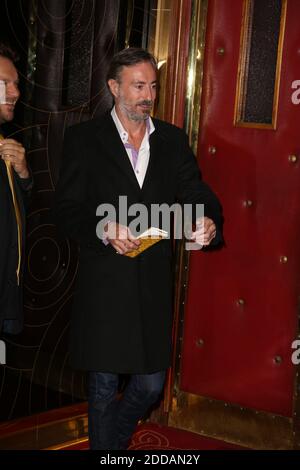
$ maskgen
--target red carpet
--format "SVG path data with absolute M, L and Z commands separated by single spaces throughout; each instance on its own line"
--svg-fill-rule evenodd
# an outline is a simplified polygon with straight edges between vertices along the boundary
M 213 439 L 202 437 L 197 434 L 172 428 L 149 423 L 137 427 L 138 429 L 134 436 L 131 444 L 128 450 L 235 450 L 242 449 L 241 447 L 237 446 Z M 88 439 L 70 444 L 60 447 L 60 449 L 69 450 L 88 450 Z
M 178 449 L 187 450 L 215 450 L 238 449 L 239 447 L 220 441 L 203 437 L 197 434 L 169 427 L 161 426 L 149 423 L 145 425 L 140 426 L 134 436 L 130 449 L 133 450 L 180 450 Z

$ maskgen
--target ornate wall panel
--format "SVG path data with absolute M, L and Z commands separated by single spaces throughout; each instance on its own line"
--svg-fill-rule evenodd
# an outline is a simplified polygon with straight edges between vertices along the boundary
M 119 0 L 104 1 L 88 0 L 80 1 L 32 0 L 28 6 L 29 12 L 23 21 L 28 30 L 29 38 L 28 64 L 22 77 L 25 118 L 22 128 L 35 183 L 32 204 L 28 215 L 27 262 L 24 291 L 24 305 L 25 325 L 23 333 L 17 337 L 6 338 L 7 348 L 7 364 L 1 377 L 0 400 L 1 418 L 5 419 L 65 405 L 85 398 L 85 375 L 71 370 L 68 361 L 69 324 L 74 284 L 77 271 L 77 246 L 69 240 L 61 237 L 54 226 L 51 212 L 52 202 L 59 171 L 64 130 L 70 125 L 103 113 L 112 105 L 104 80 L 108 62 L 115 51 L 119 17 Z M 22 41 L 16 29 L 16 39 Z M 28 45 L 24 42 L 24 50 Z
M 1 370 L 0 395 L 0 419 L 11 418 L 68 404 L 85 398 L 85 374 L 70 370 L 68 362 L 69 323 L 77 266 L 78 246 L 59 235 L 53 223 L 51 208 L 60 166 L 64 130 L 72 124 L 101 115 L 111 107 L 112 101 L 106 86 L 105 77 L 109 61 L 114 52 L 127 46 L 144 46 L 157 53 L 160 60 L 168 61 L 168 33 L 166 29 L 158 33 L 156 26 L 158 16 L 164 16 L 165 26 L 169 25 L 173 7 L 168 1 L 156 0 L 82 0 L 5 0 L 5 12 L 11 29 L 10 34 L 21 53 L 25 65 L 22 75 L 24 117 L 20 114 L 20 134 L 14 134 L 18 138 L 24 136 L 23 140 L 28 151 L 28 159 L 34 174 L 35 186 L 32 204 L 28 216 L 27 269 L 25 277 L 24 300 L 25 327 L 23 333 L 15 338 L 6 338 L 7 348 L 7 366 Z M 22 29 L 14 14 L 14 7 L 17 3 L 21 12 Z M 18 34 L 21 29 L 27 31 L 28 39 Z M 163 112 L 164 100 L 160 108 Z M 15 30 L 13 24 L 18 24 Z

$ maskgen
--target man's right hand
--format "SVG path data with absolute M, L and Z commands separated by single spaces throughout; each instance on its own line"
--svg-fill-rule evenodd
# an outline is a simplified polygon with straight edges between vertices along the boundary
M 104 232 L 106 236 L 107 241 L 113 246 L 117 253 L 121 254 L 125 254 L 135 249 L 140 245 L 140 241 L 134 237 L 131 233 L 129 228 L 123 225 L 119 224 L 115 222 L 108 222 L 104 229 Z

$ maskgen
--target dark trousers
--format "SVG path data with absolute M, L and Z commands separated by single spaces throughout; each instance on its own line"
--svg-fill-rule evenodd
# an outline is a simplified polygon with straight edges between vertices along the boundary
M 156 402 L 162 391 L 165 379 L 166 371 L 161 371 L 156 373 L 143 375 L 142 374 L 132 375 L 128 384 L 120 400 L 117 400 L 118 386 L 118 374 L 95 372 L 90 372 L 89 381 L 89 408 L 88 412 L 90 449 L 97 450 L 126 449 L 137 424 L 152 404 Z

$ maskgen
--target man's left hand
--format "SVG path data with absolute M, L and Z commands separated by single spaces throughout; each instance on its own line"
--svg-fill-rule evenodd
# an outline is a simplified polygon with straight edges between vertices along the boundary
M 20 143 L 13 139 L 5 139 L 0 141 L 0 154 L 3 160 L 10 161 L 14 169 L 20 178 L 24 179 L 30 177 L 26 161 L 25 153 L 25 149 Z
M 196 220 L 196 231 L 192 233 L 191 239 L 195 241 L 198 244 L 204 246 L 208 246 L 215 237 L 216 235 L 216 226 L 212 219 L 211 219 L 207 217 L 202 217 Z

